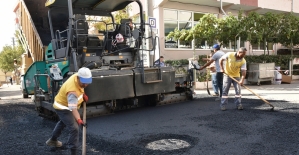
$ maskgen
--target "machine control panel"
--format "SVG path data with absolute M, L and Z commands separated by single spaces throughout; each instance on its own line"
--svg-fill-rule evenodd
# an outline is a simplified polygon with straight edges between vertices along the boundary
M 60 69 L 56 67 L 52 67 L 51 69 L 50 67 L 50 76 L 55 80 L 63 80 L 62 74 Z

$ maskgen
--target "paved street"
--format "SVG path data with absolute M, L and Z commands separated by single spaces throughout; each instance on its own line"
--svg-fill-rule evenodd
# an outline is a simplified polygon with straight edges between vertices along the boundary
M 257 97 L 246 90 L 242 88 L 242 100 L 244 107 L 243 111 L 236 110 L 233 104 L 233 88 L 230 92 L 231 99 L 226 111 L 220 111 L 219 105 L 219 101 L 214 101 L 215 97 L 208 96 L 206 90 L 196 90 L 197 95 L 195 99 L 191 101 L 156 107 L 147 107 L 121 111 L 114 114 L 98 117 L 88 119 L 87 138 L 87 146 L 88 154 L 122 155 L 125 154 L 180 154 L 184 155 L 207 154 L 226 154 L 230 155 L 263 154 L 279 155 L 282 154 L 295 155 L 299 154 L 298 123 L 299 105 L 296 99 L 298 95 L 299 82 L 295 81 L 291 84 L 272 85 L 262 84 L 261 86 L 249 85 L 248 87 L 263 97 L 276 107 L 274 112 L 269 111 L 270 107 Z M 22 126 L 18 127 L 25 133 L 34 133 L 34 139 L 30 139 L 31 136 L 26 134 L 23 140 L 28 139 L 28 148 L 24 150 L 26 155 L 37 150 L 33 149 L 38 146 L 38 154 L 43 151 L 43 154 L 65 154 L 66 152 L 62 150 L 50 149 L 44 144 L 55 125 L 53 121 L 42 119 L 36 115 L 30 113 L 35 113 L 29 98 L 23 101 L 31 105 L 31 110 L 27 106 L 27 116 L 23 111 L 22 115 L 26 121 L 21 121 Z M 2 101 L 11 100 L 3 104 L 14 108 L 13 102 L 21 99 L 21 95 L 17 94 L 19 90 L 18 86 L 8 87 L 0 87 Z M 0 115 L 2 122 L 2 126 L 8 123 L 2 110 Z M 27 123 L 35 124 L 32 128 L 22 128 Z M 4 154 L 18 153 L 17 150 L 6 151 Z M 61 140 L 65 143 L 67 134 L 63 133 Z M 0 136 L 6 135 L 4 130 L 0 130 Z M 12 126 L 6 125 L 6 129 L 14 130 Z M 18 108 L 23 109 L 22 107 L 27 105 L 20 104 Z M 14 145 L 19 142 L 11 143 L 11 138 L 7 141 Z M 14 100 L 9 99 L 10 94 Z M 13 110 L 17 114 L 17 109 Z M 9 133 L 16 134 L 14 131 Z M 15 139 L 17 142 L 20 138 Z
M 5 84 L 1 86 L 0 89 L 0 98 L 3 99 L 7 100 L 10 99 L 18 98 L 22 98 L 21 90 L 20 89 L 20 85 L 15 85 Z

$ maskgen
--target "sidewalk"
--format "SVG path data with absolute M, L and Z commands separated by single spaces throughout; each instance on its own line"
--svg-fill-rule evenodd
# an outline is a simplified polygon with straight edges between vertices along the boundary
M 271 84 L 263 84 L 263 82 L 260 86 L 254 85 L 244 85 L 246 86 L 254 92 L 259 95 L 263 98 L 267 100 L 267 99 L 276 100 L 296 101 L 297 101 L 298 92 L 299 88 L 299 80 L 294 80 L 289 84 L 281 84 L 277 85 Z M 196 95 L 194 96 L 197 98 L 209 98 L 207 97 L 213 98 L 217 98 L 212 96 L 208 95 L 206 88 L 201 90 L 195 90 Z M 242 98 L 254 98 L 259 99 L 259 98 L 245 88 L 243 86 L 241 89 Z M 234 98 L 235 93 L 233 85 L 230 89 L 229 94 L 229 98 Z M 213 94 L 214 93 L 212 88 L 210 89 L 209 89 L 211 94 Z
M 271 99 L 292 101 L 296 101 L 298 95 L 299 85 L 299 80 L 293 80 L 291 84 L 282 84 L 278 85 L 270 84 L 263 84 L 263 82 L 260 86 L 254 85 L 245 85 L 249 88 L 254 92 L 261 96 L 262 98 L 267 99 Z M 20 87 L 20 85 L 15 85 L 5 84 L 0 87 L 0 98 L 2 99 L 17 98 L 23 98 L 22 93 Z M 213 99 L 217 97 L 209 96 L 206 89 L 202 89 L 200 90 L 195 90 L 196 96 L 195 94 L 195 98 L 209 98 Z M 253 94 L 249 91 L 243 87 L 242 86 L 241 95 L 242 93 L 242 98 L 259 98 Z M 229 96 L 231 99 L 235 95 L 234 88 L 235 87 L 231 87 L 229 92 Z M 211 94 L 213 94 L 214 93 L 212 88 L 209 88 Z
M 1 86 L 0 89 L 0 97 L 2 100 L 5 99 L 19 98 L 23 98 L 22 93 L 20 87 L 22 86 L 18 85 L 14 84 L 15 85 L 5 84 Z

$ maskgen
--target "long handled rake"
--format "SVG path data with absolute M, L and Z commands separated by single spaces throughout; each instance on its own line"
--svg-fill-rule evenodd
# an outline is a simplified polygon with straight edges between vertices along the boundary
M 240 85 L 242 86 L 255 95 L 265 102 L 267 104 L 270 106 L 271 106 L 271 107 L 270 111 L 274 111 L 274 106 L 271 104 L 266 100 L 251 90 L 251 89 L 244 85 Z M 225 73 L 223 74 L 225 74 L 231 78 L 233 80 L 238 83 L 240 81 L 238 81 L 234 78 Z

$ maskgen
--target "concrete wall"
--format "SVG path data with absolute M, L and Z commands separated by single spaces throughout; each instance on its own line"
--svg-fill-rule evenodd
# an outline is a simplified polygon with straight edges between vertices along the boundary
M 266 8 L 275 10 L 279 10 L 289 12 L 291 11 L 292 1 L 292 0 L 270 0 L 272 1 L 268 0 L 258 0 L 258 6 L 262 8 Z M 293 0 L 293 7 L 293 11 L 298 13 L 299 11 L 299 0 Z
M 27 70 L 33 62 L 32 58 L 29 58 L 25 52 L 23 55 L 22 53 L 22 65 L 20 66 L 21 68 L 20 69 L 21 75 L 24 75 L 25 74 Z
M 5 73 L 3 73 L 0 69 L 0 82 L 9 81 L 7 79 L 13 74 L 10 72 L 6 73 L 6 75 L 5 77 Z

